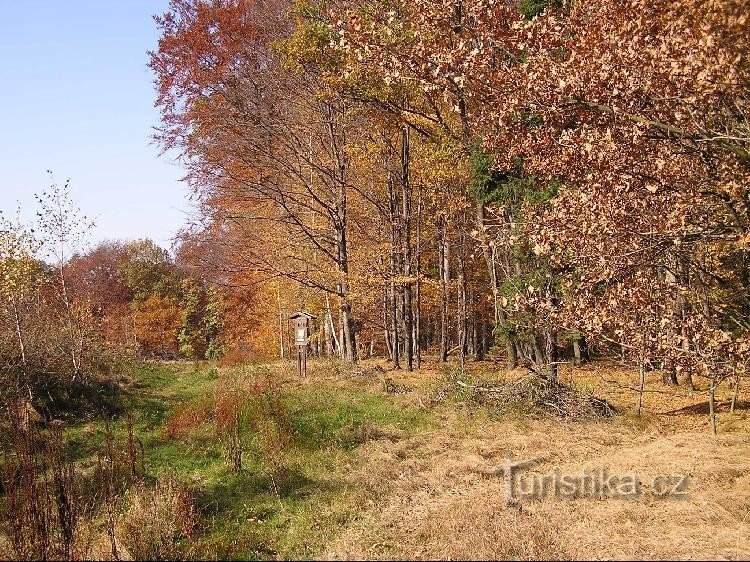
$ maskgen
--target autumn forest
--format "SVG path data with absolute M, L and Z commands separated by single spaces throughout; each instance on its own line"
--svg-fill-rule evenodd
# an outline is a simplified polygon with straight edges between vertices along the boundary
M 35 222 L 0 213 L 0 403 L 3 431 L 0 555 L 13 559 L 546 558 L 742 558 L 750 555 L 750 427 L 746 400 L 750 337 L 750 8 L 744 0 L 411 0 L 171 0 L 168 11 L 153 18 L 160 38 L 147 54 L 160 118 L 152 140 L 184 168 L 184 187 L 196 207 L 170 249 L 144 239 L 87 244 L 91 222 L 75 200 L 76 178 L 39 190 Z M 514 495 L 490 465 L 533 456 L 540 472 L 603 466 L 655 478 L 689 471 L 692 494 L 684 501 L 652 496 L 633 502 Z M 293 314 L 310 314 L 305 345 L 309 372 L 298 374 Z M 646 520 L 636 540 L 603 540 L 613 525 Z M 567 523 L 559 502 L 571 509 Z

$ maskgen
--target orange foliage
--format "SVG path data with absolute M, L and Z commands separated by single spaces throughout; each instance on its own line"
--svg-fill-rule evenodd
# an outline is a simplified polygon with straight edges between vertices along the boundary
M 136 339 L 145 354 L 166 357 L 175 357 L 178 353 L 178 331 L 181 324 L 181 311 L 178 305 L 172 301 L 152 294 L 146 301 L 137 305 L 134 315 L 134 326 Z

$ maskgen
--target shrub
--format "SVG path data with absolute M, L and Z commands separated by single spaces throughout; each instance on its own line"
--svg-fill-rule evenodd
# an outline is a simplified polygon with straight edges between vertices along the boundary
M 269 372 L 264 372 L 254 369 L 250 372 L 242 371 L 225 378 L 218 383 L 214 396 L 215 404 L 213 421 L 216 433 L 225 444 L 229 462 L 235 472 L 242 471 L 242 456 L 247 446 L 243 437 L 243 429 L 249 429 L 252 434 L 257 450 L 255 451 L 264 462 L 275 470 L 280 468 L 282 454 L 291 440 L 292 429 L 278 382 L 272 378 Z
M 189 557 L 188 547 L 185 543 L 192 539 L 197 528 L 198 516 L 192 493 L 179 484 L 172 476 L 157 482 L 154 487 L 139 485 L 132 488 L 125 495 L 125 509 L 118 526 L 119 543 L 130 558 L 138 560 L 171 560 Z
M 57 425 L 44 434 L 36 430 L 34 426 L 20 423 L 11 425 L 9 443 L 5 453 L 2 480 L 5 496 L 5 509 L 2 525 L 9 539 L 11 558 L 24 560 L 79 559 L 85 555 L 85 549 L 82 545 L 81 523 L 90 506 L 85 501 L 74 465 L 65 453 L 61 426 Z
M 207 396 L 199 399 L 191 401 L 178 409 L 175 413 L 171 415 L 162 431 L 162 438 L 166 440 L 177 439 L 182 439 L 191 431 L 212 422 L 215 408 L 215 403 L 213 397 Z

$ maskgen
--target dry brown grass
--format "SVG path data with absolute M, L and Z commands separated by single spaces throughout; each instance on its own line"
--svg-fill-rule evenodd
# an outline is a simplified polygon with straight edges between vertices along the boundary
M 172 478 L 165 478 L 151 488 L 141 486 L 130 489 L 125 498 L 127 506 L 118 523 L 118 541 L 122 550 L 120 559 L 143 560 L 173 560 L 189 556 L 189 545 L 197 525 L 198 516 L 191 494 Z
M 546 417 L 491 416 L 484 410 L 453 404 L 437 407 L 438 427 L 407 439 L 370 441 L 360 447 L 361 467 L 351 475 L 352 482 L 368 490 L 370 499 L 358 519 L 328 546 L 324 558 L 409 559 L 521 558 L 608 559 L 636 558 L 681 559 L 711 558 L 738 559 L 750 557 L 750 422 L 744 409 L 733 414 L 720 410 L 718 438 L 710 437 L 704 394 L 662 387 L 657 373 L 649 376 L 643 418 L 634 418 L 635 393 L 625 387 L 633 386 L 638 374 L 616 365 L 593 365 L 561 373 L 564 381 L 615 403 L 622 414 L 610 420 L 573 422 Z M 659 498 L 646 494 L 634 499 L 523 499 L 521 511 L 505 505 L 505 485 L 502 478 L 481 473 L 509 458 L 541 458 L 532 471 L 547 475 L 555 467 L 568 474 L 580 474 L 583 469 L 605 467 L 613 474 L 637 474 L 646 488 L 655 475 L 690 474 L 687 498 Z M 398 383 L 416 387 L 413 392 L 392 399 L 417 403 L 427 401 L 436 370 L 394 377 Z M 724 390 L 718 398 L 725 402 L 730 391 Z M 473 376 L 481 376 L 480 366 L 473 366 Z

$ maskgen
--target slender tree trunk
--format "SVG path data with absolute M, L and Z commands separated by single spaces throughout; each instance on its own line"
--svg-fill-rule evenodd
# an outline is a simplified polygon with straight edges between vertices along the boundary
M 413 335 L 413 324 L 411 268 L 412 255 L 411 240 L 411 188 L 409 179 L 410 169 L 410 135 L 409 126 L 405 126 L 402 135 L 402 154 L 401 158 L 402 168 L 401 176 L 402 190 L 402 234 L 401 238 L 403 245 L 403 274 L 405 278 L 403 285 L 403 314 L 404 352 L 407 371 L 413 371 L 413 350 L 414 346 Z
M 14 321 L 16 336 L 18 343 L 21 356 L 22 365 L 25 367 L 27 364 L 26 349 L 21 324 L 21 320 L 18 305 L 14 298 L 13 305 L 13 311 Z
M 398 307 L 396 285 L 392 277 L 391 284 L 390 315 L 392 339 L 392 357 L 393 363 L 392 365 L 394 369 L 400 369 L 400 353 L 398 319 Z
M 403 312 L 402 316 L 403 320 L 404 346 L 404 357 L 407 371 L 413 371 L 413 337 L 411 290 L 410 286 L 404 286 Z
M 18 342 L 22 365 L 22 374 L 18 375 L 15 382 L 16 392 L 20 395 L 24 386 L 28 396 L 29 404 L 33 398 L 33 394 L 26 372 L 27 361 L 26 348 L 23 336 L 20 314 L 17 301 L 13 298 L 13 313 L 16 336 Z
M 390 254 L 390 289 L 389 312 L 392 340 L 391 357 L 392 355 L 392 366 L 395 370 L 400 369 L 400 358 L 398 308 L 397 289 L 395 280 L 397 275 L 398 267 L 398 253 L 397 249 L 399 244 L 397 222 L 397 204 L 394 183 L 393 173 L 389 172 L 387 185 L 388 191 L 389 214 L 390 224 L 390 241 L 391 245 Z
M 438 225 L 438 243 L 440 286 L 440 362 L 446 362 L 448 354 L 448 312 L 450 269 L 449 248 L 447 236 L 447 222 L 444 217 L 440 217 Z
M 67 283 L 65 277 L 65 267 L 61 253 L 61 259 L 58 272 L 61 285 L 61 293 L 64 306 L 65 307 L 70 339 L 70 351 L 72 363 L 74 371 L 72 379 L 75 380 L 80 372 L 81 366 L 80 356 L 78 356 L 76 346 L 76 340 L 75 327 L 75 322 L 71 303 L 68 296 Z
M 636 411 L 636 415 L 640 417 L 641 413 L 642 405 L 643 394 L 645 385 L 645 363 L 642 354 L 639 358 L 639 390 L 637 398 Z
M 548 363 L 548 372 L 551 381 L 558 381 L 557 347 L 555 342 L 556 336 L 554 329 L 550 326 L 546 332 L 545 337 L 546 351 L 546 355 Z
M 336 335 L 336 330 L 333 319 L 329 296 L 327 292 L 325 296 L 326 308 L 326 324 L 328 333 L 327 342 L 329 356 L 333 356 L 335 354 L 340 354 L 340 348 L 341 348 L 339 340 Z
M 459 258 L 458 281 L 459 286 L 458 297 L 458 333 L 460 360 L 462 369 L 464 368 L 465 360 L 467 353 L 467 318 L 468 314 L 467 307 L 467 287 L 466 274 L 464 233 L 461 231 L 459 246 Z
M 317 341 L 316 346 L 317 350 L 316 355 L 318 358 L 323 357 L 324 352 L 325 338 L 325 328 L 324 330 L 325 322 L 319 322 L 317 329 Z
M 388 285 L 384 283 L 383 290 L 383 315 L 384 337 L 385 345 L 388 356 L 388 358 L 392 360 L 393 355 L 392 340 L 390 326 L 390 302 Z
M 485 327 L 484 310 L 479 313 L 476 312 L 476 304 L 473 307 L 474 312 L 473 331 L 474 352 L 475 360 L 480 361 L 484 359 L 484 331 Z
M 506 343 L 507 369 L 512 370 L 516 368 L 519 357 L 524 357 L 523 349 L 523 345 L 514 334 L 509 333 L 505 335 L 507 339 Z M 515 270 L 515 275 L 521 276 L 521 267 L 520 262 L 512 253 L 512 251 L 504 251 L 504 259 L 507 271 L 510 271 L 511 265 Z M 502 310 L 497 320 L 504 323 L 508 323 L 508 315 Z M 493 259 L 492 266 L 495 273 L 495 283 L 498 283 L 496 271 L 496 254 L 493 248 Z
M 421 369 L 421 287 L 421 232 L 422 210 L 422 193 L 421 186 L 418 190 L 417 201 L 416 249 L 416 282 L 415 286 L 416 294 L 415 319 L 414 339 L 416 368 Z
M 684 299 L 679 290 L 675 299 L 668 299 L 667 306 L 667 313 L 671 318 L 669 325 L 669 339 L 674 340 L 678 334 L 681 338 L 683 331 Z M 668 284 L 676 287 L 681 284 L 682 279 L 679 257 L 671 253 L 668 257 L 668 266 L 665 270 L 665 280 Z M 678 380 L 675 366 L 670 363 L 664 371 L 663 382 L 668 385 L 678 385 Z
M 338 324 L 337 328 L 338 332 L 339 348 L 339 358 L 342 360 L 346 360 L 347 350 L 346 352 L 347 342 L 346 337 L 344 333 L 343 314 L 341 308 L 339 307 L 337 316 Z
M 351 309 L 351 305 L 348 301 L 349 291 L 347 278 L 349 273 L 346 234 L 345 227 L 339 230 L 339 237 L 338 244 L 339 248 L 338 255 L 340 272 L 343 278 L 339 282 L 337 286 L 339 296 L 341 301 L 340 306 L 341 334 L 341 342 L 342 358 L 355 364 L 357 360 L 356 342 Z
M 349 269 L 347 236 L 348 222 L 347 167 L 341 147 L 345 144 L 345 136 L 339 129 L 338 133 L 335 125 L 335 114 L 346 112 L 344 108 L 335 108 L 329 103 L 325 103 L 324 112 L 327 118 L 327 126 L 332 156 L 336 163 L 336 213 L 333 222 L 337 247 L 336 258 L 336 264 L 340 278 L 337 284 L 337 293 L 340 299 L 341 343 L 342 357 L 355 364 L 357 360 L 357 352 L 354 326 L 349 298 Z
M 466 337 L 467 343 L 467 355 L 473 355 L 476 353 L 476 349 L 475 345 L 477 337 L 477 329 L 476 322 L 477 314 L 474 299 L 473 291 L 467 280 L 467 301 L 466 305 L 467 311 L 467 333 Z
M 341 308 L 342 322 L 343 328 L 344 340 L 346 343 L 346 360 L 352 363 L 356 363 L 358 358 L 357 356 L 356 339 L 353 324 L 351 310 L 351 305 L 346 301 Z
M 509 337 L 506 343 L 506 350 L 507 362 L 506 367 L 508 370 L 512 370 L 516 368 L 518 364 L 518 359 L 519 355 L 518 350 L 518 342 L 515 342 Z
M 419 277 L 417 277 L 415 289 L 416 292 L 415 297 L 416 301 L 415 306 L 414 324 L 413 329 L 414 355 L 415 365 L 417 369 L 421 369 L 421 308 L 420 304 L 421 292 Z
M 738 398 L 739 394 L 740 380 L 740 370 L 738 367 L 736 370 L 734 389 L 731 401 L 730 409 L 730 413 L 734 413 Z
M 280 290 L 278 282 L 276 286 L 277 292 L 278 318 L 279 334 L 280 353 L 280 357 L 282 360 L 285 359 L 285 345 L 283 325 L 283 318 L 281 300 L 280 294 Z

